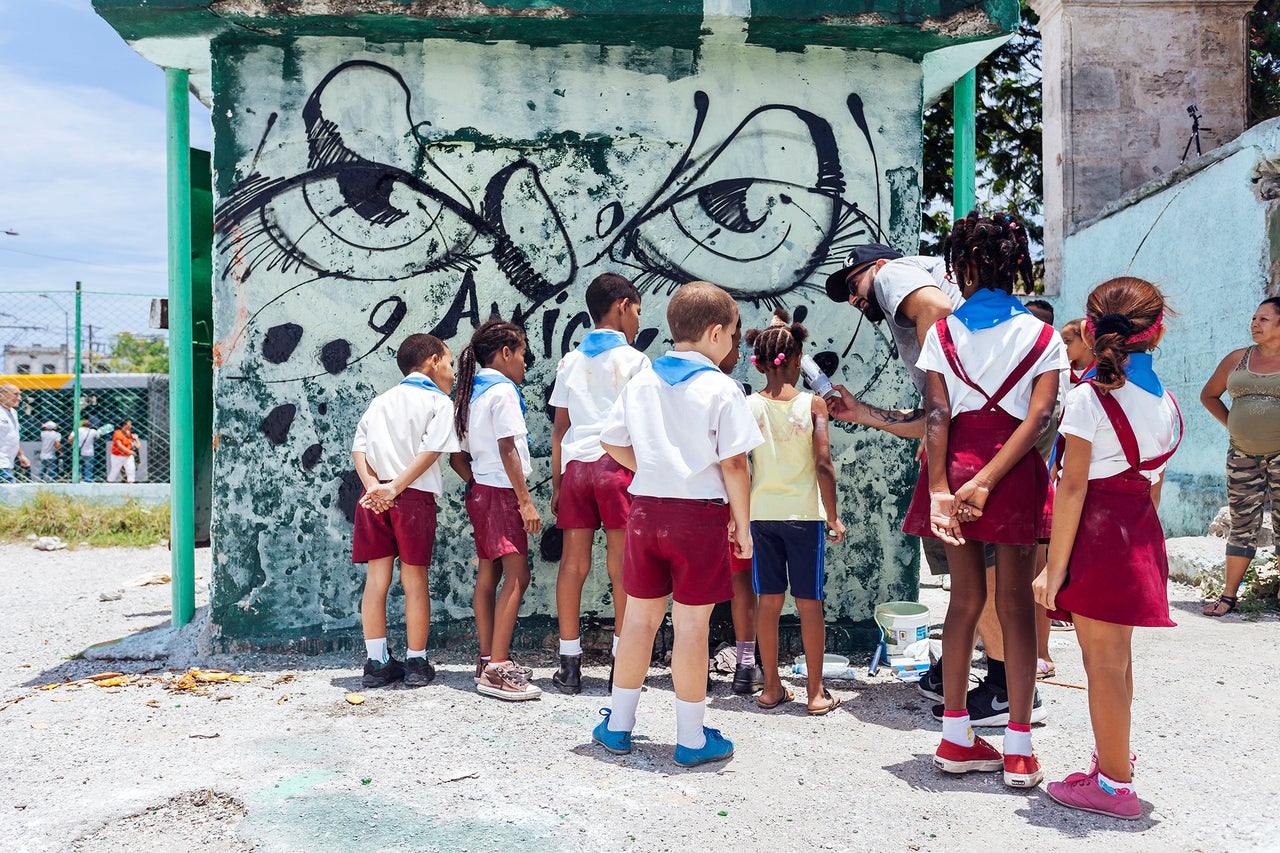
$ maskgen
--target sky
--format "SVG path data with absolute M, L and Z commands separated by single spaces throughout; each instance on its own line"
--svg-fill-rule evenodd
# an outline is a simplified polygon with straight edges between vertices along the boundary
M 0 0 L 0 299 L 13 290 L 70 291 L 78 279 L 86 290 L 164 295 L 167 291 L 165 88 L 163 71 L 137 55 L 92 9 L 90 0 Z M 211 138 L 208 110 L 192 98 L 191 137 L 193 146 L 208 149 Z M 8 299 L 0 310 L 0 326 L 31 325 L 41 321 L 14 321 L 8 309 L 31 301 Z M 49 314 L 52 301 L 63 311 L 70 299 L 58 297 L 35 304 Z M 16 330 L 0 328 L 0 343 L 15 343 Z M 56 344 L 62 343 L 64 314 L 53 311 L 57 318 Z M 115 325 L 123 329 L 140 325 L 132 320 Z

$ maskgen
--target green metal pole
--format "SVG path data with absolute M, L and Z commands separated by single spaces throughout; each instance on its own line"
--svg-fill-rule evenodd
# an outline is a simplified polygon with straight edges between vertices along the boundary
M 954 84 L 953 91 L 953 208 L 956 220 L 965 216 L 975 207 L 976 199 L 976 72 L 972 70 Z
M 194 613 L 194 491 L 193 339 L 191 293 L 191 213 L 189 123 L 189 74 L 187 70 L 170 68 L 165 71 L 167 92 L 168 240 L 169 299 L 168 304 L 169 348 L 169 432 L 170 450 L 172 625 L 176 628 L 188 624 Z
M 71 461 L 71 483 L 81 482 L 79 431 L 81 419 L 81 377 L 82 371 L 81 360 L 82 356 L 80 334 L 82 318 L 82 283 L 77 280 L 75 290 L 75 331 L 76 329 L 74 356 L 73 412 L 72 425 L 68 436 L 75 438 L 69 442 L 72 446 Z

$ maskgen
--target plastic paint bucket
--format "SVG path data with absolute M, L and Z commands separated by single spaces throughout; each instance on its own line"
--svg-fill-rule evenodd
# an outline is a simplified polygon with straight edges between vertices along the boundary
M 907 647 L 920 640 L 926 639 L 928 634 L 929 610 L 927 606 L 915 602 L 891 601 L 878 606 L 875 611 L 875 620 L 882 630 L 885 639 L 886 657 L 903 655 Z

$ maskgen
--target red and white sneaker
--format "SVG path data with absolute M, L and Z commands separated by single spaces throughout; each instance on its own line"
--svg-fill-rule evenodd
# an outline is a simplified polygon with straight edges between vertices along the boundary
M 1037 786 L 1043 779 L 1043 772 L 1039 762 L 1034 754 L 1030 756 L 1010 754 L 1004 754 L 1003 759 L 1003 779 L 1006 786 L 1017 788 L 1029 788 Z
M 1096 775 L 1074 773 L 1061 781 L 1048 784 L 1046 790 L 1050 797 L 1059 803 L 1068 807 L 1107 816 L 1130 820 L 1142 817 L 1142 806 L 1132 787 L 1119 788 L 1115 794 L 1109 794 L 1101 788 Z
M 943 772 L 959 774 L 977 771 L 982 772 L 998 771 L 1004 768 L 1004 761 L 999 751 L 980 737 L 975 737 L 973 746 L 967 747 L 943 739 L 934 756 L 934 764 Z

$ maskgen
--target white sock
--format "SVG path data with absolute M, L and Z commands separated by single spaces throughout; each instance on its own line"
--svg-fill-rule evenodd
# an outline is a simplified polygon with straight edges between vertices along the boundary
M 412 659 L 419 658 L 425 660 L 427 656 L 425 648 L 416 651 L 411 649 L 407 650 L 406 655 L 406 659 Z
M 943 726 L 942 738 L 958 745 L 969 747 L 974 746 L 974 736 L 970 722 L 970 716 L 966 713 L 959 716 L 950 716 L 944 715 L 942 722 Z
M 634 728 L 637 710 L 642 688 L 621 688 L 615 685 L 612 690 L 611 699 L 611 712 L 607 722 L 608 730 L 617 732 L 630 731 Z
M 1015 755 L 1028 756 L 1032 755 L 1031 731 L 1017 731 L 1007 726 L 1003 741 L 1003 754 L 1008 755 Z
M 582 652 L 581 641 L 581 637 L 570 640 L 560 639 L 559 644 L 559 654 L 566 656 L 581 656 Z
M 1098 782 L 1103 791 L 1111 795 L 1115 795 L 1127 792 L 1132 793 L 1134 789 L 1133 781 L 1125 782 L 1115 780 L 1100 772 L 1098 773 Z
M 675 701 L 677 729 L 677 744 L 692 749 L 699 749 L 706 745 L 706 738 L 704 730 L 705 708 L 705 701 L 688 702 L 677 699 Z
M 756 666 L 755 649 L 755 644 L 753 640 L 749 642 L 736 642 L 736 661 L 737 665 Z
M 389 659 L 386 637 L 377 639 L 365 639 L 368 659 L 381 663 L 387 663 Z
M 612 637 L 612 645 L 611 654 L 616 657 L 618 647 L 620 639 L 619 635 L 615 633 Z

